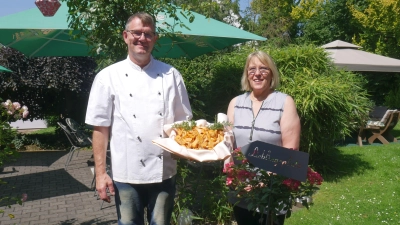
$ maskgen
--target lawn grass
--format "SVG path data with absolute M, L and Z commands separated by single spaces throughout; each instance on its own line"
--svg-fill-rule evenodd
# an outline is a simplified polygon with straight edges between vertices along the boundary
M 68 150 L 71 146 L 71 144 L 68 139 L 64 132 L 60 129 L 56 127 L 49 127 L 47 128 L 34 131 L 26 135 L 27 139 L 36 140 L 38 140 L 38 145 L 37 143 L 35 147 L 32 148 L 39 147 L 39 149 L 54 150 Z M 91 146 L 87 147 L 84 147 L 80 149 L 82 150 L 92 150 Z M 91 137 L 91 131 L 87 131 L 87 135 Z
M 325 225 L 360 224 L 364 225 L 387 224 L 400 224 L 400 187 L 399 183 L 400 179 L 400 142 L 387 145 L 378 144 L 359 146 L 355 145 L 339 147 L 336 154 L 329 154 L 335 156 L 331 159 L 335 164 L 337 169 L 334 173 L 324 175 L 325 180 L 319 191 L 314 197 L 314 205 L 308 210 L 304 208 L 293 213 L 291 217 L 286 220 L 285 225 L 297 225 L 320 224 Z M 400 122 L 392 134 L 400 140 Z
M 21 133 L 19 136 L 20 141 L 24 143 L 25 147 L 20 151 L 30 151 L 53 150 L 66 150 L 70 148 L 70 144 L 67 138 L 63 132 L 59 130 L 55 127 L 50 127 L 42 129 L 37 130 L 27 133 Z
M 400 123 L 398 123 L 392 133 L 399 141 L 398 143 L 392 143 L 388 145 L 384 145 L 377 143 L 360 147 L 354 143 L 343 147 L 338 147 L 337 151 L 333 152 L 324 160 L 331 164 L 335 165 L 335 171 L 328 174 L 322 174 L 325 180 L 320 189 L 313 197 L 314 203 L 309 210 L 303 208 L 292 213 L 292 216 L 285 221 L 285 225 L 336 225 L 349 224 L 353 225 L 400 224 L 400 184 Z M 43 136 L 40 140 L 58 146 L 55 139 L 63 140 L 67 142 L 66 147 L 70 146 L 65 136 L 61 131 L 61 136 L 55 138 L 56 129 L 51 127 L 28 134 L 30 138 Z
M 50 134 L 55 134 L 56 128 L 57 127 L 48 127 L 46 128 L 41 129 L 34 131 L 33 131 L 28 134 L 38 134 L 36 135 L 45 134 L 43 135 Z

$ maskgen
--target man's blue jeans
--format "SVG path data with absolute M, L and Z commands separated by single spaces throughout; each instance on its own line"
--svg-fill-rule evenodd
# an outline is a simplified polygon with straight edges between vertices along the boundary
M 176 191 L 176 175 L 171 178 L 165 180 L 161 183 L 141 184 L 134 184 L 122 183 L 114 181 L 115 193 L 115 199 L 119 225 L 144 225 L 144 208 L 147 207 L 147 219 L 150 225 L 170 225 L 170 221 L 173 209 L 175 193 Z

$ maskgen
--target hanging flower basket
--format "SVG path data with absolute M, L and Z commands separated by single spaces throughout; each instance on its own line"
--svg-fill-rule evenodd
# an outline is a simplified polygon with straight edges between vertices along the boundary
M 35 3 L 36 5 L 45 17 L 49 17 L 54 16 L 57 11 L 61 5 L 61 3 L 57 0 L 36 0 Z

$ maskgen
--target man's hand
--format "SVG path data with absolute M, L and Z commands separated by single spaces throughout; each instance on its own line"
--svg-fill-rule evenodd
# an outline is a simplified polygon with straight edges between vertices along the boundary
M 115 192 L 112 179 L 110 177 L 107 173 L 105 173 L 101 175 L 96 175 L 96 189 L 101 200 L 105 201 L 109 203 L 111 202 L 111 201 L 110 197 L 107 194 L 107 188 L 109 192 L 113 197 L 115 194 Z

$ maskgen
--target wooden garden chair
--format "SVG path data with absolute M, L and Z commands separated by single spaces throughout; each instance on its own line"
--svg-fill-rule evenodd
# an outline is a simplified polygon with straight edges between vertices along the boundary
M 395 127 L 399 120 L 400 114 L 400 112 L 396 110 L 387 110 L 385 114 L 382 118 L 381 120 L 369 120 L 366 125 L 366 126 L 361 127 L 358 135 L 358 139 L 357 141 L 359 146 L 362 146 L 362 141 L 366 138 L 366 132 L 369 131 L 373 134 L 367 139 L 367 140 L 369 144 L 372 144 L 376 139 L 380 140 L 383 144 L 389 144 L 388 138 L 390 141 L 397 142 L 396 138 L 392 136 L 391 132 L 394 127 Z

